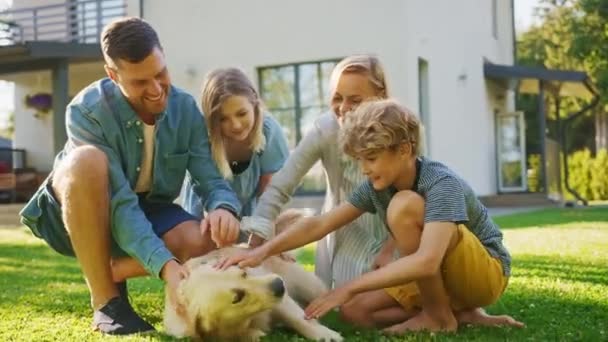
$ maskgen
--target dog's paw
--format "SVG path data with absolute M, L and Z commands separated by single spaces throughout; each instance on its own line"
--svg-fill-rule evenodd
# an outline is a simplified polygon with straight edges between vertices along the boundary
M 253 329 L 248 331 L 246 338 L 242 339 L 245 341 L 250 342 L 257 342 L 261 340 L 261 338 L 265 336 L 267 334 L 263 331 L 258 329 Z
M 313 339 L 317 341 L 330 342 L 342 342 L 343 338 L 340 333 L 339 333 L 328 328 L 324 326 L 320 325 Z

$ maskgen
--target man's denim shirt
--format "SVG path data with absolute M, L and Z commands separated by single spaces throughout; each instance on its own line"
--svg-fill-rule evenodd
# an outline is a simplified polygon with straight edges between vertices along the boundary
M 150 224 L 139 207 L 137 194 L 133 191 L 138 177 L 142 160 L 143 135 L 142 122 L 127 102 L 120 90 L 111 80 L 106 78 L 94 83 L 79 93 L 68 106 L 66 112 L 66 121 L 68 140 L 64 148 L 55 159 L 55 167 L 74 147 L 87 144 L 96 146 L 105 152 L 108 158 L 111 199 L 110 207 L 112 236 L 121 249 L 138 260 L 152 275 L 159 275 L 163 265 L 173 257 L 161 239 L 155 235 Z M 202 198 L 209 198 L 204 205 L 208 212 L 221 206 L 240 212 L 239 201 L 226 180 L 222 178 L 211 156 L 207 129 L 203 117 L 192 96 L 176 88 L 170 87 L 167 109 L 157 117 L 155 132 L 155 148 L 151 190 L 148 194 L 147 201 L 172 203 L 179 194 L 186 171 L 189 171 L 196 183 L 195 190 Z M 25 220 L 36 221 L 41 214 L 40 208 L 29 204 L 22 213 Z

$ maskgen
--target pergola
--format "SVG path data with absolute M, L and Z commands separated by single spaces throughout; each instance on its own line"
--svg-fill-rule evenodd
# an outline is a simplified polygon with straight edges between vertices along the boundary
M 573 119 L 581 115 L 595 106 L 599 102 L 599 97 L 588 76 L 585 72 L 565 70 L 560 70 L 514 65 L 502 65 L 487 63 L 483 65 L 485 77 L 504 84 L 510 89 L 514 89 L 521 93 L 538 94 L 537 113 L 540 124 L 539 129 L 541 144 L 541 162 L 540 175 L 543 181 L 543 189 L 547 193 L 548 185 L 546 174 L 546 151 L 545 138 L 547 109 L 545 105 L 545 94 L 547 93 L 555 98 L 558 104 L 561 97 L 574 97 L 586 100 L 587 104 L 579 112 L 571 113 L 564 120 L 564 125 L 560 124 L 559 135 L 559 144 L 564 153 L 563 164 L 566 190 L 586 205 L 587 201 L 583 198 L 570 187 L 568 181 L 568 154 L 566 150 L 566 137 L 565 133 Z

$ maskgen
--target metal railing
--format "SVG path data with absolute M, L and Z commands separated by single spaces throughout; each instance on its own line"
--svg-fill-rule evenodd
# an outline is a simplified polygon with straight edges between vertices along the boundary
M 125 0 L 67 0 L 64 3 L 11 10 L 0 12 L 0 45 L 10 45 L 23 43 L 27 41 L 53 41 L 87 43 L 98 43 L 103 26 L 112 20 L 126 15 L 126 7 Z

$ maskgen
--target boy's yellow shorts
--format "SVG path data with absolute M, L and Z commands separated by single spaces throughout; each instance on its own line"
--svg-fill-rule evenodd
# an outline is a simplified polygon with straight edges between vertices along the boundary
M 502 264 L 500 260 L 490 255 L 475 235 L 462 224 L 457 227 L 459 239 L 457 244 L 445 257 L 441 267 L 441 271 L 443 276 L 444 286 L 451 300 L 452 309 L 457 311 L 487 306 L 497 301 L 504 291 L 508 282 L 508 277 L 503 274 Z M 407 310 L 421 307 L 421 300 L 418 288 L 414 281 L 406 284 L 385 289 L 388 294 L 396 300 Z

